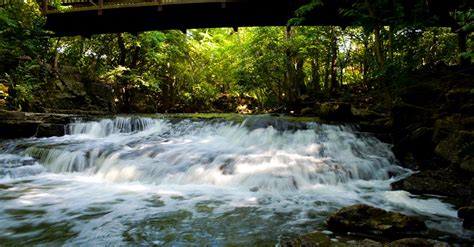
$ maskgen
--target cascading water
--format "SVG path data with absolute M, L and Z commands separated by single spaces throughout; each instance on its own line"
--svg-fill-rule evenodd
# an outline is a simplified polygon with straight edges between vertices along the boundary
M 222 121 L 197 121 L 118 117 L 94 122 L 76 122 L 69 126 L 68 135 L 61 137 L 24 139 L 1 143 L 0 170 L 0 242 L 32 244 L 36 243 L 105 244 L 238 244 L 247 245 L 276 243 L 280 236 L 302 233 L 316 229 L 324 229 L 323 222 L 327 215 L 340 207 L 358 203 L 363 203 L 425 217 L 430 227 L 464 237 L 454 209 L 434 198 L 418 199 L 403 191 L 390 191 L 389 184 L 410 172 L 397 165 L 388 145 L 348 127 L 313 123 L 293 124 L 282 119 L 267 117 L 252 117 L 240 124 Z

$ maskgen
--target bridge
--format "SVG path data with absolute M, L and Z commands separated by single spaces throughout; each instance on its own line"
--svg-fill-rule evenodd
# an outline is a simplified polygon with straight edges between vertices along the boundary
M 134 32 L 153 30 L 179 29 L 181 30 L 197 28 L 264 26 L 284 26 L 288 24 L 288 20 L 294 17 L 294 11 L 310 0 L 37 0 L 43 12 L 47 17 L 46 28 L 55 32 L 57 36 L 88 35 L 103 33 Z M 323 6 L 318 7 L 308 14 L 302 25 L 326 25 L 349 26 L 355 23 L 353 19 L 340 13 L 340 9 L 350 9 L 354 0 L 325 0 Z M 423 13 L 427 15 L 422 17 L 413 16 L 412 10 L 407 4 L 405 16 L 413 19 L 420 18 L 430 18 L 434 19 L 433 26 L 456 26 L 448 12 L 454 11 L 463 0 L 427 0 L 423 1 L 425 9 Z M 0 0 L 0 5 L 5 5 L 14 0 Z M 401 1 L 413 4 L 414 1 Z

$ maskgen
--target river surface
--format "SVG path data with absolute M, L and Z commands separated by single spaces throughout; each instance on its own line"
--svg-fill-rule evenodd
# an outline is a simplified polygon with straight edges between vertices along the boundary
M 390 184 L 411 172 L 398 166 L 389 146 L 366 134 L 357 132 L 352 127 L 310 123 L 291 123 L 281 118 L 261 116 L 248 118 L 241 123 L 221 121 L 201 121 L 122 117 L 89 122 L 78 121 L 68 126 L 68 135 L 60 137 L 20 139 L 0 142 L 0 243 L 16 245 L 33 244 L 110 245 L 132 244 L 147 245 L 274 245 L 289 237 L 317 230 L 324 231 L 324 220 L 339 208 L 357 203 L 363 203 L 424 218 L 433 235 L 441 240 L 468 239 L 473 237 L 464 232 L 452 206 L 430 196 L 417 197 L 404 191 L 390 191 Z M 339 236 L 332 236 L 335 242 Z

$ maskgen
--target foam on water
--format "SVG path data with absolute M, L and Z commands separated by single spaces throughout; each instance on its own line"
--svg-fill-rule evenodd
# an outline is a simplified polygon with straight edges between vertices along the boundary
M 0 234 L 0 240 L 31 239 L 22 243 L 35 243 L 39 239 L 44 243 L 66 243 L 81 244 L 93 242 L 97 244 L 119 243 L 208 244 L 244 244 L 271 243 L 283 234 L 299 233 L 323 227 L 322 223 L 329 213 L 343 206 L 362 203 L 424 217 L 430 222 L 428 226 L 462 237 L 470 237 L 463 231 L 452 207 L 437 200 L 417 198 L 404 191 L 390 191 L 390 183 L 410 173 L 397 165 L 389 146 L 371 137 L 355 132 L 349 127 L 309 123 L 290 129 L 287 122 L 283 129 L 274 124 L 261 124 L 265 119 L 239 124 L 224 122 L 198 122 L 185 120 L 174 123 L 167 120 L 140 118 L 116 118 L 92 122 L 71 123 L 68 136 L 38 139 L 25 139 L 1 144 L 4 148 L 0 157 Z M 42 230 L 24 226 L 33 225 L 61 229 L 57 234 L 49 232 L 51 239 L 41 239 L 38 235 Z M 11 172 L 34 168 L 39 172 Z M 453 222 L 448 227 L 442 222 Z

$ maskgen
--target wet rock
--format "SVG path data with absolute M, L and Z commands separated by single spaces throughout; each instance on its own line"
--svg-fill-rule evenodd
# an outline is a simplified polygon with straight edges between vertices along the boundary
M 436 170 L 428 170 L 419 172 L 399 181 L 395 182 L 391 184 L 393 190 L 404 190 L 414 194 L 432 194 L 446 196 L 448 201 L 456 205 L 462 205 L 469 202 L 470 189 L 466 185 L 469 181 L 468 179 L 463 177 L 454 167 L 447 167 Z
M 468 228 L 474 230 L 474 206 L 470 206 L 466 207 L 463 207 L 459 209 L 458 213 L 458 217 L 463 219 L 463 227 Z
M 472 178 L 469 184 L 470 192 L 472 193 L 470 193 L 474 198 L 474 178 Z M 473 203 L 474 205 L 474 202 Z
M 38 130 L 36 134 L 36 137 L 44 137 L 61 136 L 65 135 L 65 125 L 63 124 L 41 124 L 38 126 Z
M 462 169 L 466 171 L 474 172 L 473 156 L 474 152 L 474 132 L 464 131 L 456 131 L 451 135 L 447 138 L 442 140 L 437 146 L 435 150 L 435 153 L 447 161 L 452 162 L 450 163 L 460 164 Z
M 78 116 L 62 114 L 40 113 L 16 112 L 14 111 L 0 111 L 0 139 L 7 139 L 31 137 L 35 136 L 40 137 L 61 136 L 65 134 L 65 125 L 71 122 L 71 121 Z
M 330 237 L 327 235 L 320 232 L 313 232 L 298 237 L 285 240 L 282 241 L 281 246 L 305 246 L 309 247 L 324 246 L 332 246 L 333 244 Z
M 25 157 L 17 155 L 2 155 L 4 156 L 0 157 L 0 165 L 3 167 L 12 168 L 24 166 L 30 166 L 35 164 L 36 160 L 32 158 L 28 157 Z
M 31 137 L 35 135 L 37 131 L 39 123 L 35 122 L 16 122 L 12 121 L 6 122 L 0 121 L 0 139 L 7 139 L 20 138 Z
M 383 244 L 379 242 L 369 239 L 365 239 L 353 245 L 349 245 L 349 246 L 366 247 L 383 247 Z
M 327 120 L 338 121 L 346 121 L 351 120 L 353 119 L 353 115 L 351 109 L 351 105 L 347 103 L 333 102 L 326 102 L 324 103 L 316 103 L 315 106 L 315 112 L 322 118 Z
M 381 235 L 388 237 L 410 235 L 423 234 L 427 229 L 425 223 L 421 220 L 415 217 L 392 212 L 388 212 L 384 210 L 366 205 L 359 204 L 348 207 L 342 208 L 328 218 L 327 225 L 330 230 L 341 232 L 354 232 L 370 234 Z
M 391 247 L 436 247 L 434 246 L 438 247 L 449 246 L 445 243 L 426 239 L 418 238 L 403 238 L 405 239 L 400 239 L 390 243 L 386 246 Z

